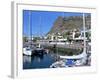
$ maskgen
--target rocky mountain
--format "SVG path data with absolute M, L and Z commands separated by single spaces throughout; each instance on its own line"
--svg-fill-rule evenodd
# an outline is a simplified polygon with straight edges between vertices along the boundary
M 65 31 L 76 29 L 80 29 L 79 30 L 83 28 L 83 17 L 81 16 L 75 16 L 65 17 L 59 16 L 55 21 L 51 29 L 48 33 L 48 34 L 57 33 L 57 32 L 62 33 Z M 85 18 L 86 28 L 89 29 L 91 28 L 91 15 L 86 15 Z

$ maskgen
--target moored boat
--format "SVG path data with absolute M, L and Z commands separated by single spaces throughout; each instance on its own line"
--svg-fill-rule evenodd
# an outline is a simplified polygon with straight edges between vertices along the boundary
M 25 47 L 24 49 L 23 47 L 23 54 L 26 55 L 31 56 L 32 54 L 32 49 L 30 48 Z

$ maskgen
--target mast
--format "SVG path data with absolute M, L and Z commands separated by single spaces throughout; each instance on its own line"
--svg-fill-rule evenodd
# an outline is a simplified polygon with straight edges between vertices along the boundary
M 40 31 L 39 35 L 41 38 L 42 34 L 42 32 L 41 28 L 42 30 L 41 26 L 42 28 L 41 23 L 41 15 L 39 18 L 40 25 L 39 23 Z
M 28 42 L 30 42 L 30 12 L 29 10 L 29 14 L 28 23 Z
M 29 26 L 28 31 L 29 32 L 28 34 L 29 38 L 28 36 L 29 39 L 28 41 L 29 43 L 29 47 L 31 47 L 31 11 L 29 11 L 29 17 L 28 28 Z
M 42 30 L 41 21 L 41 16 L 39 16 L 39 36 L 41 41 L 42 35 L 42 31 L 41 28 Z M 40 40 L 39 42 L 39 49 L 41 47 Z
M 32 12 L 30 10 L 30 35 L 31 41 L 30 39 L 31 43 L 30 44 L 32 48 Z
M 87 53 L 86 52 L 86 36 L 85 25 L 85 14 L 83 12 L 83 26 L 84 38 L 84 47 L 83 52 Z

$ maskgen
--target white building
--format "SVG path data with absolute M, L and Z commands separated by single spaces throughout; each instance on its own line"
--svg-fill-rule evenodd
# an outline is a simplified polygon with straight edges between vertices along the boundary
M 72 39 L 75 40 L 84 40 L 84 32 L 83 30 L 78 32 L 74 31 L 73 31 L 72 35 Z M 91 33 L 91 30 L 86 30 L 85 32 Z M 74 36 L 78 33 L 81 34 L 77 37 Z M 87 39 L 87 37 L 85 37 L 86 41 Z M 91 39 L 91 35 L 89 38 Z

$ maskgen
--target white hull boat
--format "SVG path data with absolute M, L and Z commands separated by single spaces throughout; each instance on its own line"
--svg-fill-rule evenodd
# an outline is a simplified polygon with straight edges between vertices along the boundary
M 32 54 L 32 50 L 29 48 L 23 48 L 23 54 L 26 55 L 31 56 Z
M 83 48 L 83 52 L 81 54 L 78 55 L 73 55 L 73 56 L 60 56 L 61 59 L 65 59 L 65 60 L 73 60 L 69 62 L 71 62 L 74 61 L 74 64 L 75 66 L 80 66 L 86 64 L 86 61 L 87 61 L 87 53 L 86 52 L 85 18 L 84 18 L 84 14 L 83 14 L 83 29 L 84 29 L 84 48 Z M 53 66 L 58 65 L 58 63 L 55 64 L 54 62 Z M 66 66 L 68 66 L 66 65 Z M 74 61 L 75 60 L 75 61 Z

